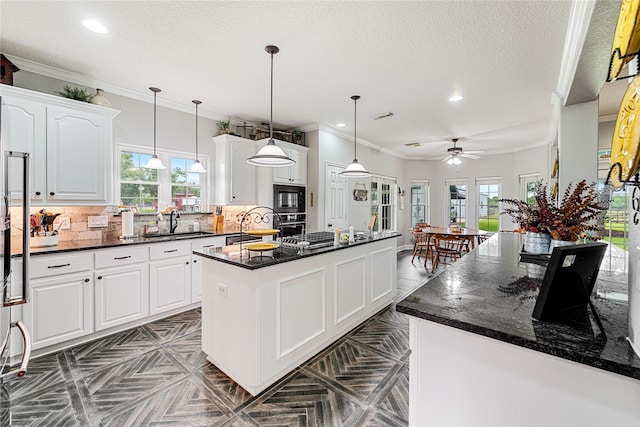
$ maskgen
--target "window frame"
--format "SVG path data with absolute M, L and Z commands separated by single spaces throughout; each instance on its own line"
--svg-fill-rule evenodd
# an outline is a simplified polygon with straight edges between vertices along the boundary
M 169 206 L 172 206 L 172 191 L 173 183 L 171 182 L 172 166 L 172 158 L 178 158 L 188 160 L 192 158 L 195 160 L 195 153 L 191 153 L 174 150 L 157 149 L 156 154 L 163 164 L 168 165 L 166 169 L 157 171 L 158 185 L 158 203 L 157 210 L 161 212 Z M 149 147 L 118 143 L 116 146 L 116 176 L 117 184 L 114 189 L 115 197 L 119 205 L 121 198 L 121 176 L 122 172 L 121 167 L 121 160 L 122 152 L 131 152 L 150 155 L 153 155 L 153 148 Z M 201 191 L 200 204 L 202 211 L 209 211 L 209 194 L 210 166 L 210 159 L 208 155 L 199 153 L 198 158 L 207 171 L 206 173 L 200 174 L 200 187 Z
M 371 215 L 376 215 L 376 219 L 373 231 L 381 232 L 382 231 L 396 231 L 398 218 L 398 196 L 397 192 L 398 188 L 396 178 L 377 175 L 372 175 L 370 180 L 371 196 L 370 211 Z M 389 185 L 389 203 L 381 203 L 383 195 L 381 185 Z M 389 219 L 384 219 L 381 213 L 387 205 L 389 208 Z M 382 227 L 383 223 L 388 223 L 388 228 Z M 374 192 L 374 183 L 376 188 Z
M 429 180 L 416 180 L 410 180 L 409 193 L 410 219 L 411 229 L 415 228 L 415 224 L 418 222 L 425 222 L 431 225 L 430 204 L 430 185 Z M 419 204 L 413 204 L 413 187 L 423 187 L 424 191 L 424 199 L 423 203 Z M 414 222 L 414 207 L 422 207 L 424 210 L 424 214 L 422 220 L 417 219 L 416 218 Z
M 464 206 L 465 212 L 464 219 L 465 219 L 464 223 L 457 221 L 455 223 L 467 228 L 469 219 L 468 215 L 469 209 L 468 203 L 469 199 L 469 188 L 468 179 L 464 178 L 465 179 L 445 179 L 445 219 L 449 221 L 448 224 L 452 223 L 451 222 L 451 213 L 452 201 L 450 191 L 450 185 L 465 185 L 465 201 Z M 459 211 L 459 209 L 456 209 L 457 213 L 456 214 L 457 219 L 462 216 Z
M 482 207 L 482 199 L 480 189 L 481 186 L 486 185 L 497 185 L 498 188 L 497 197 L 499 200 L 501 198 L 502 190 L 502 182 L 500 177 L 488 177 L 484 178 L 476 178 L 476 217 L 477 221 L 476 228 L 483 230 L 480 226 L 480 214 Z M 501 229 L 501 225 L 500 206 L 498 201 L 495 206 L 496 213 L 495 217 L 498 221 L 498 226 L 497 230 L 484 230 L 491 232 L 496 232 Z M 489 211 L 489 204 L 487 201 L 487 211 Z

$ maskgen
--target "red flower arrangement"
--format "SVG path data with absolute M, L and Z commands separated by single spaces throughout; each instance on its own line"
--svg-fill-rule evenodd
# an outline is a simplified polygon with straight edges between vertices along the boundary
M 513 199 L 500 199 L 499 201 L 515 207 L 506 209 L 500 214 L 507 214 L 511 216 L 514 222 L 518 224 L 522 230 L 534 232 L 549 232 L 552 238 L 557 240 L 574 241 L 578 240 L 583 233 L 590 230 L 594 231 L 598 229 L 595 221 L 600 213 L 607 208 L 598 202 L 598 193 L 594 184 L 588 185 L 585 180 L 581 180 L 572 191 L 570 183 L 565 191 L 558 207 L 548 193 L 546 184 L 540 182 L 535 188 L 535 205 L 529 205 L 525 201 Z

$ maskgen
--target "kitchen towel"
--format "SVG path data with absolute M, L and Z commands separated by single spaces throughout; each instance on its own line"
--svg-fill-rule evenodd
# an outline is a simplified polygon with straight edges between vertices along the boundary
M 130 237 L 134 235 L 134 212 L 122 212 L 122 237 Z

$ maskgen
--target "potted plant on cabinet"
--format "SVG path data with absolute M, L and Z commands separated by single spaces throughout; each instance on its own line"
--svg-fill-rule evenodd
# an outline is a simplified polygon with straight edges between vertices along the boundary
M 229 132 L 228 130 L 230 123 L 230 119 L 225 121 L 224 120 L 218 121 L 217 124 L 219 130 L 219 134 L 226 134 Z
M 516 231 L 526 233 L 524 248 L 525 252 L 539 254 L 548 252 L 551 236 L 549 232 L 549 228 L 555 219 L 553 202 L 550 202 L 547 192 L 547 186 L 541 182 L 535 187 L 534 198 L 534 203 L 530 204 L 526 201 L 515 199 L 499 199 L 499 201 L 512 206 L 503 210 L 502 214 L 508 214 L 519 227 Z

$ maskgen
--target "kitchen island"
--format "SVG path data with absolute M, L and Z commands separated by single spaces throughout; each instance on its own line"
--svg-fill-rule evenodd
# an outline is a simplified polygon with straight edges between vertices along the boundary
M 498 233 L 397 304 L 396 310 L 410 315 L 410 425 L 633 425 L 640 426 L 640 360 L 626 340 L 628 329 L 627 304 L 619 299 L 609 299 L 607 295 L 619 296 L 621 292 L 606 292 L 607 283 L 626 283 L 626 276 L 601 270 L 592 299 L 603 321 L 607 339 L 598 336 L 599 330 L 591 320 L 580 327 L 533 320 L 532 313 L 546 266 L 519 261 L 522 236 L 511 233 Z
M 251 255 L 239 245 L 193 251 L 203 258 L 202 347 L 209 360 L 252 395 L 258 394 L 358 325 L 391 303 L 396 293 L 396 238 L 401 235 L 393 233 L 372 240 L 368 239 L 345 245 L 308 249 L 281 247 L 275 250 Z

